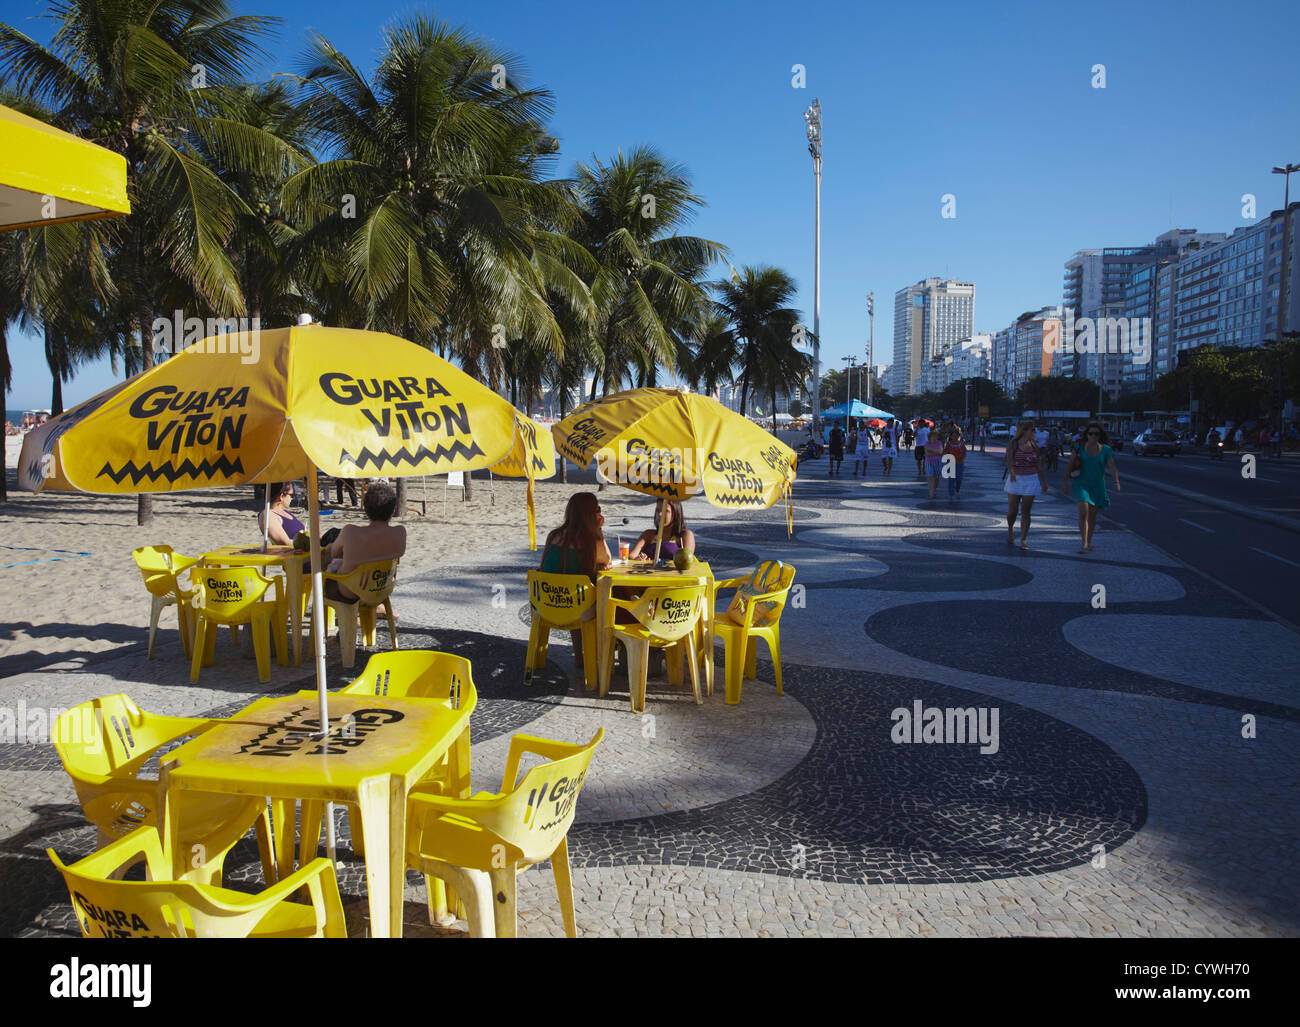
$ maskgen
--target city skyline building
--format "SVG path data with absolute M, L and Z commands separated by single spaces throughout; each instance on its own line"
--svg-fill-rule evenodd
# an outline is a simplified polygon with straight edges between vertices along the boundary
M 894 395 L 917 394 L 934 388 L 938 366 L 960 341 L 973 335 L 975 283 L 931 277 L 897 291 L 895 295 L 894 353 L 889 390 Z

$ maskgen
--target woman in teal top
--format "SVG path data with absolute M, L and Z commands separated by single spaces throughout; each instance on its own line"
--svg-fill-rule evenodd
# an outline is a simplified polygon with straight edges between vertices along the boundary
M 571 496 L 566 507 L 564 523 L 547 536 L 539 568 L 542 572 L 557 573 L 586 574 L 594 583 L 597 571 L 611 565 L 612 558 L 602 532 L 604 521 L 596 495 L 590 492 L 579 492 Z
M 1103 474 L 1108 470 L 1112 473 L 1116 492 L 1121 491 L 1113 450 L 1108 444 L 1108 437 L 1098 422 L 1090 422 L 1083 433 L 1083 445 L 1079 447 L 1069 464 L 1062 485 L 1062 492 L 1076 501 L 1078 512 L 1078 525 L 1082 543 L 1079 553 L 1094 552 L 1092 542 L 1099 510 L 1110 505 Z

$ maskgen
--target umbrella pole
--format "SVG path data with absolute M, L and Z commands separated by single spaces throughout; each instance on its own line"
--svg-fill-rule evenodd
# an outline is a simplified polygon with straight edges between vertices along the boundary
M 664 523 L 667 507 L 667 499 L 665 498 L 662 502 L 661 512 L 659 520 L 654 562 L 658 564 L 660 557 L 660 553 L 662 544 Z
M 315 660 L 318 691 L 319 715 L 322 737 L 328 737 L 329 729 L 328 705 L 326 683 L 325 638 L 326 609 L 324 604 L 319 522 L 319 502 L 316 466 L 310 462 L 307 477 L 309 512 L 309 531 L 312 579 L 312 641 Z M 331 861 L 335 860 L 335 832 L 333 803 L 325 803 L 325 814 L 327 854 Z M 290 597 L 292 602 L 300 602 L 300 597 Z
M 266 491 L 264 513 L 264 526 L 262 548 L 263 553 L 267 552 L 269 536 L 269 511 L 270 507 L 269 490 L 269 482 L 264 487 Z

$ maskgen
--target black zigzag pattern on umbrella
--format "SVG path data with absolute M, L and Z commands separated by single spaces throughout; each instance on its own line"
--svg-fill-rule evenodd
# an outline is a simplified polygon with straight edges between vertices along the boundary
M 638 482 L 617 482 L 644 492 L 653 493 L 671 498 L 677 495 L 678 491 L 681 487 L 681 483 L 637 481 Z
M 339 458 L 340 464 L 353 463 L 360 469 L 372 466 L 381 471 L 388 463 L 395 467 L 405 464 L 414 466 L 426 460 L 436 461 L 460 457 L 469 458 L 486 455 L 477 442 L 465 443 L 458 440 L 447 446 L 439 445 L 432 450 L 422 445 L 413 454 L 403 449 L 391 453 L 386 450 L 373 452 L 367 447 L 363 447 L 355 457 L 342 450 Z
M 96 476 L 106 476 L 118 484 L 128 477 L 137 485 L 146 478 L 151 482 L 155 482 L 160 478 L 166 478 L 169 483 L 174 483 L 179 479 L 187 477 L 210 480 L 218 476 L 229 477 L 243 474 L 242 460 L 238 458 L 231 460 L 222 455 L 211 461 L 205 458 L 197 464 L 187 458 L 178 464 L 165 463 L 155 468 L 149 461 L 139 466 L 129 459 L 118 471 L 108 461 Z
M 763 507 L 767 505 L 761 495 L 747 494 L 723 493 L 709 496 L 711 502 L 720 506 L 739 506 L 746 505 Z

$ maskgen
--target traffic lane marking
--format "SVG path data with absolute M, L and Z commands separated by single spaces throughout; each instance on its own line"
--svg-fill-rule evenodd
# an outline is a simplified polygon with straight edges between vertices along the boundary
M 1251 546 L 1251 550 L 1293 567 L 1300 568 L 1300 564 L 1276 555 L 1270 552 Z
M 1204 532 L 1209 533 L 1214 533 L 1213 529 L 1207 528 L 1185 518 L 1177 518 L 1181 522 L 1187 524 Z

